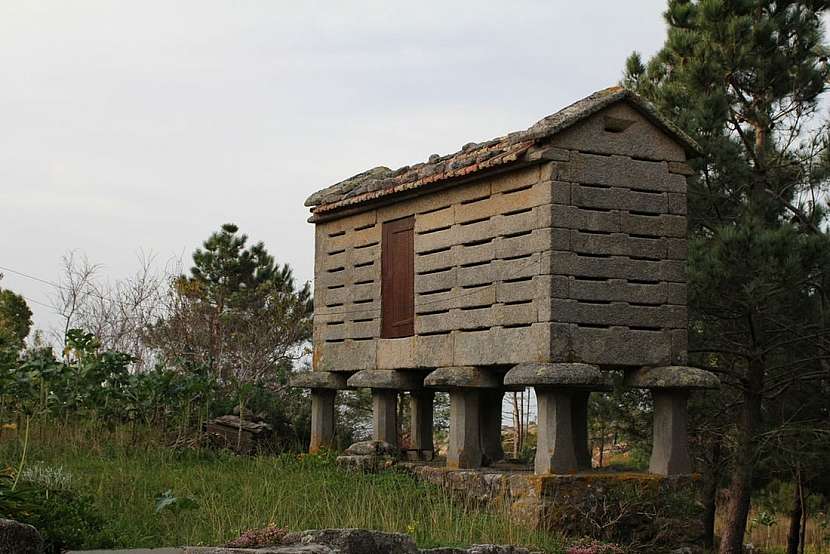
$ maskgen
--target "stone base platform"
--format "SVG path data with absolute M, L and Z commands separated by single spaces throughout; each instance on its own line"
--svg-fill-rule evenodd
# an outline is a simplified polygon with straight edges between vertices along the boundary
M 556 531 L 572 537 L 588 536 L 605 541 L 629 545 L 644 552 L 669 552 L 685 546 L 695 549 L 700 545 L 703 533 L 702 520 L 703 507 L 700 501 L 700 478 L 696 475 L 664 477 L 645 473 L 589 472 L 567 475 L 535 476 L 532 471 L 509 466 L 474 470 L 453 470 L 434 465 L 402 462 L 396 466 L 423 481 L 442 487 L 466 501 L 509 511 L 512 516 L 534 528 Z

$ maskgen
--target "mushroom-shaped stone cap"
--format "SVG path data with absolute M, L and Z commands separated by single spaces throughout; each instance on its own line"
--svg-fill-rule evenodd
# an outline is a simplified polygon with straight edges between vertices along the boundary
M 414 390 L 422 388 L 423 384 L 422 374 L 413 371 L 401 370 L 362 370 L 351 376 L 347 381 L 347 385 L 351 388 L 364 388 L 383 389 L 406 390 Z
M 664 366 L 660 367 L 646 367 L 627 374 L 625 380 L 625 384 L 630 387 L 648 389 L 714 389 L 719 388 L 720 384 L 718 377 L 712 373 L 698 368 L 686 366 Z
M 289 380 L 290 386 L 297 388 L 320 389 L 332 389 L 339 390 L 347 388 L 345 375 L 324 371 L 306 371 L 297 373 L 291 376 Z
M 424 386 L 445 390 L 468 388 L 501 388 L 501 380 L 498 375 L 494 372 L 471 366 L 456 366 L 454 367 L 445 367 L 439 368 L 431 372 L 424 380 Z
M 581 363 L 524 363 L 514 366 L 506 375 L 504 381 L 505 385 L 517 385 L 556 388 L 573 388 L 591 390 L 609 390 L 614 386 L 609 374 L 592 365 Z

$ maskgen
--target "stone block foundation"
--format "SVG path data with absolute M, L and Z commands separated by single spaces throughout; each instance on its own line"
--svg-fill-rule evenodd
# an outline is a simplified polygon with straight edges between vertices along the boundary
M 534 528 L 555 531 L 574 538 L 586 536 L 609 542 L 630 545 L 632 551 L 655 553 L 669 552 L 685 546 L 699 547 L 703 533 L 699 475 L 686 475 L 666 477 L 644 473 L 590 472 L 567 475 L 534 475 L 530 470 L 502 469 L 453 470 L 438 466 L 415 463 L 399 463 L 397 467 L 410 473 L 420 480 L 443 488 L 463 501 L 507 511 L 516 519 Z

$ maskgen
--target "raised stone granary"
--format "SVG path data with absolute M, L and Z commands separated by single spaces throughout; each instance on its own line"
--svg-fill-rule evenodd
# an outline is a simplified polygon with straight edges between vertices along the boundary
M 351 376 L 346 386 L 373 388 L 377 439 L 394 443 L 396 390 L 411 392 L 413 430 L 415 452 L 433 448 L 422 427 L 431 427 L 431 389 L 451 392 L 450 466 L 473 467 L 488 460 L 487 447 L 501 428 L 490 402 L 502 402 L 506 372 L 519 364 L 536 364 L 532 379 L 520 371 L 507 381 L 509 386 L 534 386 L 545 399 L 549 432 L 577 426 L 573 441 L 587 441 L 583 429 L 588 392 L 606 387 L 605 382 L 569 383 L 567 370 L 587 363 L 598 371 L 666 367 L 681 372 L 687 358 L 686 265 L 687 250 L 686 178 L 693 173 L 685 161 L 698 153 L 696 143 L 658 113 L 649 103 L 619 86 L 593 94 L 519 132 L 485 142 L 467 144 L 458 152 L 394 171 L 380 166 L 317 192 L 307 200 L 316 229 L 313 371 Z M 585 467 L 585 444 L 571 447 L 566 468 L 558 468 L 550 455 L 537 472 L 573 471 Z M 318 422 L 331 418 L 333 379 L 316 388 L 309 380 L 296 383 L 320 394 Z M 312 450 L 332 441 L 328 422 L 312 435 Z M 562 398 L 570 398 L 567 421 L 563 419 Z M 402 374 L 397 380 L 380 370 Z

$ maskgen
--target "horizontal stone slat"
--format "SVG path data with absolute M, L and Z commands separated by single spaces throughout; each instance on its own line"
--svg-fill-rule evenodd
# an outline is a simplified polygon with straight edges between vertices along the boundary
M 561 228 L 606 232 L 620 232 L 620 211 L 600 211 L 583 209 L 575 206 L 561 205 L 552 205 L 551 209 L 552 213 L 552 225 Z
M 614 302 L 607 304 L 595 304 L 574 300 L 552 299 L 552 314 L 555 321 L 582 324 L 639 327 L 679 328 L 687 326 L 687 315 L 685 306 L 666 305 L 654 306 L 637 306 L 620 302 Z
M 571 157 L 569 164 L 570 181 L 587 184 L 596 184 L 664 192 L 686 193 L 687 187 L 686 178 L 681 175 L 669 173 L 666 161 L 650 161 L 636 160 L 623 156 L 604 156 L 581 153 Z
M 593 187 L 573 183 L 571 192 L 573 206 L 593 208 L 599 208 L 615 210 L 634 210 L 655 213 L 668 213 L 668 198 L 667 193 L 658 193 L 654 194 L 634 191 L 626 188 L 616 187 L 607 188 Z
M 624 233 L 602 234 L 591 234 L 574 230 L 571 234 L 571 248 L 574 252 L 594 254 L 602 254 L 637 257 L 644 257 L 661 260 L 667 258 L 667 245 L 665 240 L 661 238 L 653 239 L 638 237 L 633 237 Z
M 543 267 L 542 273 L 549 272 L 553 274 L 590 277 L 611 278 L 634 280 L 682 282 L 686 282 L 686 269 L 684 260 L 664 260 L 660 261 L 644 260 L 635 260 L 630 258 L 617 256 L 599 257 L 581 256 L 572 252 L 562 252 L 558 251 L 552 253 L 549 267 Z
M 651 284 L 641 283 L 630 283 L 623 279 L 611 279 L 603 281 L 591 281 L 581 280 L 571 277 L 569 284 L 569 297 L 576 300 L 647 303 L 659 304 L 666 303 L 667 297 L 668 284 L 664 282 Z

